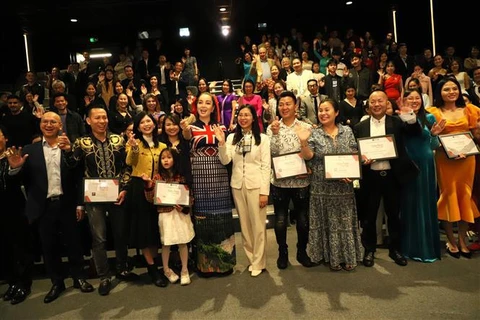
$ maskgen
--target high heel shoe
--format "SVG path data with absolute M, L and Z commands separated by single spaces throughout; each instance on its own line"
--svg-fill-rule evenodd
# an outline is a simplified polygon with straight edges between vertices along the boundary
M 460 249 L 459 253 L 460 251 L 460 255 L 464 257 L 464 258 L 471 259 L 472 255 L 472 252 L 471 251 L 467 252 L 461 251 Z
M 451 256 L 454 258 L 459 259 L 461 255 L 461 251 L 460 250 L 456 252 L 452 252 L 447 244 L 446 248 L 446 252 Z

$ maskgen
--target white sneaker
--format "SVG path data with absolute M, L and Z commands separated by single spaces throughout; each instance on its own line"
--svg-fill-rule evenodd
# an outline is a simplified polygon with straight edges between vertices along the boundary
M 181 273 L 181 276 L 180 281 L 181 285 L 187 285 L 191 283 L 191 280 L 188 272 L 186 273 Z
M 179 276 L 174 272 L 170 269 L 168 271 L 164 270 L 164 274 L 171 283 L 175 283 L 179 280 Z
M 254 271 L 253 270 L 253 266 L 251 265 L 249 265 L 248 270 L 250 272 Z

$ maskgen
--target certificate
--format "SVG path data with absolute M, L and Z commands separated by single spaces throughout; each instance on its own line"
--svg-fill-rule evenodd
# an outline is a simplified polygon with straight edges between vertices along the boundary
M 190 197 L 189 190 L 188 186 L 184 184 L 174 183 L 168 183 L 161 181 L 156 181 L 154 195 L 154 204 L 159 205 L 166 205 L 171 206 L 173 205 L 190 206 Z
M 272 162 L 274 171 L 275 179 L 281 179 L 294 176 L 303 175 L 308 173 L 305 161 L 298 152 L 290 153 L 272 157 Z
M 395 139 L 393 135 L 384 135 L 386 136 L 381 136 L 365 138 L 361 138 L 357 139 L 358 143 L 359 151 L 362 157 L 365 157 L 370 160 L 384 160 L 398 158 L 396 146 Z
M 107 202 L 117 202 L 119 191 L 119 179 L 93 178 L 84 178 L 84 201 L 88 203 Z
M 360 158 L 359 154 L 330 154 L 324 155 L 325 173 L 325 179 L 343 179 L 347 178 L 352 179 L 361 179 L 361 167 Z
M 475 154 L 479 154 L 480 152 L 473 139 L 471 132 L 463 132 L 461 133 L 448 134 L 444 135 L 439 135 L 439 139 L 449 158 L 455 158 L 461 154 L 463 154 L 466 156 Z

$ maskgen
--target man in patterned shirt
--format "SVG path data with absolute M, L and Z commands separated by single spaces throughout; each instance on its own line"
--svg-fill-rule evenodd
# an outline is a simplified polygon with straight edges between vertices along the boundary
M 107 238 L 106 217 L 107 211 L 112 228 L 115 248 L 117 272 L 116 277 L 121 280 L 132 281 L 139 279 L 137 275 L 129 271 L 127 264 L 128 252 L 127 253 L 128 230 L 127 216 L 125 208 L 125 198 L 130 177 L 125 161 L 126 155 L 123 138 L 119 135 L 108 133 L 108 119 L 106 110 L 101 106 L 92 106 L 88 111 L 86 120 L 91 129 L 92 134 L 76 139 L 73 146 L 66 147 L 66 161 L 71 166 L 75 166 L 83 161 L 85 166 L 84 171 L 85 178 L 97 178 L 118 179 L 120 187 L 117 202 L 113 203 L 98 203 L 86 202 L 85 207 L 77 207 L 77 210 L 86 210 L 92 235 L 92 251 L 97 273 L 101 280 L 98 291 L 100 295 L 108 295 L 112 287 L 107 256 Z M 65 141 L 61 142 L 70 145 L 70 141 L 65 136 Z
M 297 261 L 301 263 L 304 267 L 312 267 L 313 265 L 306 252 L 306 247 L 308 242 L 309 222 L 308 216 L 309 198 L 309 180 L 307 175 L 293 176 L 280 179 L 277 178 L 274 171 L 271 181 L 273 202 L 275 214 L 275 233 L 279 250 L 279 257 L 277 261 L 277 268 L 284 269 L 288 267 L 288 248 L 286 239 L 287 229 L 287 211 L 291 200 L 297 215 L 296 229 L 297 231 Z M 311 128 L 311 125 L 296 119 L 297 107 L 296 95 L 290 91 L 285 91 L 279 95 L 278 109 L 282 119 L 278 121 L 278 118 L 271 123 L 267 129 L 267 133 L 271 142 L 271 153 L 273 157 L 296 152 L 299 153 L 301 149 L 301 145 L 296 133 L 296 128 L 299 126 Z

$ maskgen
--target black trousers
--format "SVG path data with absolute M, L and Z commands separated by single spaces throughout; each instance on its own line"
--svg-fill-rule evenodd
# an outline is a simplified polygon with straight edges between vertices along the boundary
M 272 186 L 272 196 L 275 214 L 275 223 L 274 227 L 277 243 L 280 249 L 283 248 L 287 248 L 287 230 L 288 220 L 287 220 L 290 201 L 292 201 L 294 209 L 296 213 L 297 248 L 298 251 L 305 252 L 308 241 L 309 223 L 308 209 L 309 207 L 309 187 L 299 188 L 283 188 Z
M 30 288 L 32 284 L 33 254 L 33 245 L 31 229 L 27 219 L 19 210 L 12 211 L 4 208 L 5 211 L 0 215 L 0 253 L 4 278 L 9 285 L 14 285 L 26 288 Z
M 363 178 L 361 187 L 365 188 L 361 193 L 365 198 L 363 199 L 365 208 L 362 227 L 363 227 L 362 239 L 366 250 L 370 252 L 375 252 L 377 239 L 376 230 L 376 219 L 381 199 L 383 196 L 385 212 L 388 218 L 387 225 L 390 239 L 389 250 L 400 250 L 400 234 L 401 230 L 400 215 L 400 186 L 390 170 L 382 171 L 366 170 Z
M 71 276 L 75 279 L 84 279 L 86 276 L 84 270 L 84 266 L 83 251 L 79 228 L 76 219 L 75 208 L 70 205 L 66 207 L 62 207 L 62 200 L 53 201 L 47 200 L 44 212 L 38 221 L 38 228 L 40 239 L 42 246 L 44 262 L 47 273 L 53 284 L 58 284 L 63 282 L 66 275 L 62 263 L 62 256 L 63 251 L 62 244 L 66 244 L 66 251 L 69 262 Z

